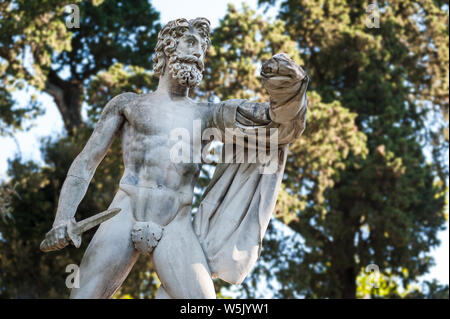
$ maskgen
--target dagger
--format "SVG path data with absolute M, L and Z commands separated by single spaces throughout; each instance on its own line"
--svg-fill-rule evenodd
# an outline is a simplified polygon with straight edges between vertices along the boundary
M 100 213 L 85 219 L 81 221 L 77 222 L 73 218 L 67 225 L 67 239 L 73 243 L 77 249 L 81 244 L 81 235 L 86 231 L 113 217 L 118 214 L 122 210 L 119 208 L 113 208 Z M 49 244 L 47 239 L 45 239 L 41 242 L 40 247 L 41 251 L 46 252 L 52 251 L 52 249 L 49 249 Z

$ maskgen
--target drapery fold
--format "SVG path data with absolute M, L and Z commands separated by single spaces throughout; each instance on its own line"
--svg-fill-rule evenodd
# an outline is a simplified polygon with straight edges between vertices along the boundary
M 207 259 L 212 275 L 233 284 L 240 284 L 251 271 L 261 252 L 262 241 L 275 206 L 285 167 L 288 145 L 301 135 L 305 128 L 307 108 L 306 91 L 309 80 L 303 70 L 284 54 L 274 56 L 264 68 L 268 73 L 262 73 L 264 86 L 271 96 L 271 102 L 262 104 L 243 100 L 231 100 L 221 103 L 214 112 L 214 126 L 221 130 L 224 144 L 223 153 L 233 148 L 233 143 L 237 150 L 246 154 L 224 154 L 225 162 L 217 164 L 213 177 L 204 194 L 193 222 L 193 226 Z M 255 145 L 257 150 L 269 155 L 264 160 L 250 161 L 248 153 Z M 229 135 L 245 137 L 241 144 L 242 148 L 238 148 L 238 142 L 233 142 L 233 138 L 226 140 Z M 268 137 L 276 142 L 275 147 L 269 143 L 260 143 L 260 137 Z M 246 157 L 247 154 L 247 163 L 226 160 Z M 261 129 L 267 129 L 267 133 L 261 134 Z M 274 69 L 278 74 L 269 73 Z M 272 134 L 272 129 L 276 129 L 276 134 Z M 264 114 L 269 114 L 268 118 L 264 118 Z M 250 143 L 251 139 L 258 143 Z M 271 167 L 270 171 L 264 168 Z

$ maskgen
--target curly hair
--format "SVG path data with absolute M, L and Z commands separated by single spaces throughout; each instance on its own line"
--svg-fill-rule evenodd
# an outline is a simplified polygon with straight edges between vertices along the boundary
M 153 70 L 157 76 L 163 75 L 166 62 L 166 57 L 169 57 L 176 49 L 178 43 L 178 39 L 188 30 L 197 29 L 203 40 L 202 47 L 205 53 L 211 44 L 210 37 L 210 23 L 208 19 L 202 17 L 190 20 L 182 18 L 170 21 L 164 27 L 158 34 L 158 41 L 155 50 L 155 54 L 152 60 L 154 61 Z

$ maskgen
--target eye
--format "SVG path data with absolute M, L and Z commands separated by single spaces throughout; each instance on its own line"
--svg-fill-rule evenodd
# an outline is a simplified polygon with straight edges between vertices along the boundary
M 193 37 L 189 37 L 187 40 L 187 43 L 190 45 L 195 45 L 197 43 L 196 39 L 192 38 Z

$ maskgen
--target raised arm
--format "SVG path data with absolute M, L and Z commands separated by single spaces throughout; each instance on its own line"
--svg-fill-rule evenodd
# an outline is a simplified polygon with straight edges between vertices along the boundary
M 262 83 L 270 95 L 270 101 L 269 114 L 272 121 L 281 124 L 294 121 L 305 114 L 307 109 L 306 96 L 306 91 L 309 79 L 305 71 L 292 60 L 288 55 L 282 53 L 274 56 L 269 60 L 263 64 L 261 73 L 262 79 Z
M 269 60 L 263 64 L 261 74 L 262 80 L 262 84 L 267 90 L 270 95 L 270 103 L 260 103 L 243 100 L 229 100 L 221 103 L 216 109 L 214 116 L 214 121 L 216 126 L 223 131 L 226 128 L 241 128 L 244 132 L 258 127 L 277 128 L 278 134 L 279 144 L 288 144 L 301 135 L 305 127 L 307 107 L 306 92 L 309 79 L 304 70 L 285 54 L 281 53 L 274 56 Z
M 74 160 L 69 169 L 61 190 L 57 211 L 52 230 L 46 236 L 49 245 L 49 249 L 60 249 L 68 244 L 66 238 L 67 224 L 74 216 L 78 206 L 85 194 L 97 167 L 104 157 L 123 124 L 124 118 L 122 114 L 122 107 L 135 95 L 132 93 L 125 93 L 115 97 L 106 105 L 92 134 L 81 153 Z

